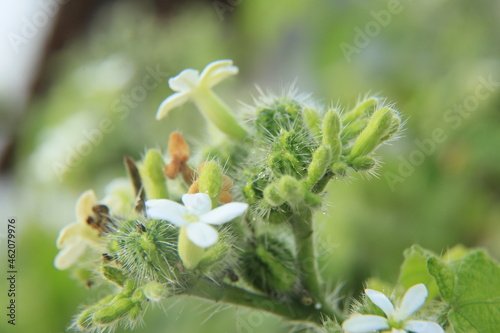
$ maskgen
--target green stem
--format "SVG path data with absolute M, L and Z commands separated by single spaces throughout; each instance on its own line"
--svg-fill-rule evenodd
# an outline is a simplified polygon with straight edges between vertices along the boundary
M 301 303 L 295 302 L 282 302 L 274 301 L 265 295 L 257 294 L 241 288 L 224 283 L 217 283 L 211 280 L 202 277 L 194 286 L 184 293 L 188 295 L 216 302 L 222 302 L 238 306 L 242 306 L 257 310 L 268 312 L 288 319 L 288 320 L 297 321 L 310 322 L 321 326 L 323 317 L 322 312 L 310 306 L 306 306 Z
M 248 136 L 248 132 L 241 126 L 225 104 L 210 88 L 203 88 L 199 87 L 195 94 L 191 95 L 195 104 L 205 117 L 215 125 L 220 130 L 235 140 L 242 141 Z
M 326 301 L 325 296 L 325 292 L 322 287 L 317 262 L 317 257 L 314 243 L 312 211 L 306 207 L 302 207 L 299 211 L 293 214 L 292 219 L 292 224 L 296 246 L 297 260 L 298 267 L 300 271 L 303 284 L 306 287 L 314 301 L 316 307 L 323 313 L 332 319 L 343 320 L 343 315 L 331 307 Z

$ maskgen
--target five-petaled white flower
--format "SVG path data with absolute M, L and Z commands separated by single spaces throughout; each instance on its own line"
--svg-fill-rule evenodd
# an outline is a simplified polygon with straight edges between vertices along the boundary
M 93 190 L 86 190 L 79 198 L 76 205 L 76 211 L 77 221 L 63 228 L 60 232 L 57 241 L 57 247 L 61 250 L 57 255 L 54 261 L 55 267 L 61 270 L 67 269 L 76 263 L 79 258 L 83 255 L 88 246 L 100 248 L 103 246 L 99 237 L 99 231 L 91 226 L 88 222 L 89 216 L 94 216 L 93 207 L 98 204 L 98 200 Z
M 370 333 L 379 330 L 388 330 L 393 333 L 404 333 L 408 332 L 417 333 L 445 333 L 441 326 L 434 322 L 419 320 L 407 320 L 413 314 L 424 304 L 428 294 L 424 284 L 417 284 L 409 289 L 403 297 L 400 304 L 395 308 L 388 298 L 380 292 L 370 289 L 366 289 L 365 292 L 369 299 L 376 305 L 386 314 L 387 318 L 376 315 L 356 315 L 346 320 L 342 325 L 343 330 L 350 333 Z
M 244 139 L 248 134 L 246 130 L 240 125 L 226 105 L 215 95 L 211 88 L 225 79 L 238 73 L 238 67 L 234 66 L 232 60 L 219 60 L 211 63 L 203 70 L 201 74 L 197 70 L 191 69 L 184 70 L 175 77 L 169 79 L 169 87 L 176 92 L 164 100 L 160 106 L 156 114 L 156 119 L 160 119 L 168 115 L 171 110 L 181 105 L 190 100 L 194 103 L 204 116 L 223 132 L 233 138 L 239 140 Z
M 215 244 L 218 239 L 218 231 L 210 225 L 220 225 L 226 223 L 243 214 L 248 209 L 248 204 L 244 203 L 234 202 L 226 204 L 211 210 L 211 198 L 206 194 L 200 192 L 195 194 L 183 194 L 182 199 L 184 206 L 174 201 L 163 199 L 150 200 L 146 201 L 146 213 L 148 218 L 165 220 L 178 227 L 185 228 L 187 236 L 192 243 L 201 248 L 206 248 Z

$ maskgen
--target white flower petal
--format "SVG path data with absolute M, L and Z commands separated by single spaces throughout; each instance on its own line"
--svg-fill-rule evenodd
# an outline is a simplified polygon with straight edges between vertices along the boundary
M 167 116 L 171 110 L 183 104 L 188 101 L 189 97 L 189 92 L 187 91 L 183 92 L 175 93 L 164 100 L 159 107 L 156 114 L 156 119 L 159 120 Z
M 210 198 L 207 194 L 203 193 L 196 193 L 194 194 L 185 194 L 182 196 L 182 200 L 188 211 L 196 215 L 201 215 L 206 213 L 210 211 L 212 203 Z
M 243 214 L 248 208 L 248 204 L 245 203 L 233 202 L 221 206 L 201 216 L 200 215 L 200 220 L 205 223 L 216 225 L 220 225 L 221 224 L 226 223 Z
M 382 293 L 372 289 L 365 289 L 366 294 L 372 302 L 380 308 L 387 316 L 391 316 L 392 315 L 394 311 L 394 307 L 390 300 Z
M 392 316 L 396 321 L 404 320 L 411 316 L 414 313 L 424 304 L 428 294 L 427 290 L 424 284 L 418 284 L 411 287 L 405 294 L 400 304 L 396 308 Z
M 405 329 L 416 333 L 443 333 L 445 332 L 443 328 L 438 324 L 434 322 L 417 320 L 413 320 L 405 323 Z
M 182 216 L 187 213 L 186 208 L 177 202 L 165 199 L 156 199 L 154 200 L 146 200 L 146 214 L 148 218 L 155 219 L 160 219 L 165 220 L 173 224 L 179 228 L 187 223 Z
M 375 330 L 389 329 L 390 327 L 386 318 L 380 316 L 372 315 L 359 315 L 350 318 L 343 322 L 342 327 L 345 331 L 352 333 L 369 333 Z
M 224 60 L 220 60 L 214 61 L 207 65 L 200 75 L 200 82 L 204 82 L 206 83 L 210 81 L 210 77 L 214 74 L 213 73 L 217 71 L 225 68 L 230 67 L 233 65 L 233 61 L 229 59 L 222 59 Z
M 77 221 L 86 225 L 87 225 L 87 219 L 93 212 L 92 208 L 99 203 L 96 195 L 93 190 L 88 190 L 81 194 L 77 201 L 76 206 L 76 213 Z
M 58 238 L 56 242 L 58 250 L 59 249 L 61 249 L 73 243 L 74 243 L 75 239 L 82 233 L 82 229 L 85 226 L 80 223 L 76 222 L 75 222 L 64 227 L 59 233 Z
M 199 222 L 195 222 L 193 223 L 189 223 L 186 228 L 186 234 L 190 241 L 199 247 L 204 248 L 210 247 L 216 243 L 218 239 L 218 232 L 213 227 L 203 223 Z
M 74 265 L 84 252 L 86 248 L 86 244 L 83 240 L 77 239 L 75 242 L 65 247 L 58 253 L 54 261 L 54 266 L 60 270 L 64 270 Z
M 178 92 L 185 92 L 189 91 L 198 86 L 200 78 L 198 70 L 191 69 L 187 69 L 180 72 L 176 77 L 170 78 L 168 82 L 171 89 Z
M 229 77 L 238 74 L 239 70 L 238 67 L 234 66 L 230 66 L 216 70 L 207 77 L 206 82 L 203 82 L 204 85 L 205 83 L 208 87 L 212 87 Z

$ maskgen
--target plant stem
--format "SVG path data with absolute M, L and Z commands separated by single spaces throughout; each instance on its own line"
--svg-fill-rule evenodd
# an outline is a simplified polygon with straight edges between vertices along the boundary
M 321 285 L 320 277 L 317 265 L 317 257 L 314 242 L 312 212 L 308 207 L 303 207 L 292 215 L 292 224 L 295 240 L 297 256 L 297 263 L 301 274 L 302 282 L 309 292 L 314 301 L 314 305 L 321 312 L 332 319 L 336 319 L 342 322 L 343 315 L 331 307 L 325 300 L 325 292 Z
M 187 290 L 184 294 L 216 302 L 223 302 L 229 304 L 240 306 L 244 306 L 253 309 L 268 312 L 278 316 L 284 317 L 289 320 L 308 322 L 321 325 L 323 317 L 322 312 L 317 310 L 311 306 L 306 306 L 301 303 L 295 302 L 281 302 L 275 301 L 264 295 L 259 294 L 225 283 L 217 283 L 206 278 L 200 278 L 193 287 Z

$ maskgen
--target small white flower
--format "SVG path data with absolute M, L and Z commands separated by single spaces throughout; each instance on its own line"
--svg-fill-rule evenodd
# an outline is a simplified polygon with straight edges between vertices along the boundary
M 215 244 L 218 239 L 218 231 L 210 225 L 220 225 L 226 223 L 243 214 L 248 209 L 248 204 L 244 203 L 234 202 L 226 204 L 211 210 L 211 198 L 206 194 L 200 192 L 195 194 L 183 194 L 182 199 L 184 206 L 174 201 L 163 199 L 150 200 L 146 201 L 146 213 L 149 218 L 165 220 L 178 227 L 185 227 L 187 236 L 192 243 L 201 248 L 206 248 Z
M 57 255 L 54 261 L 54 264 L 57 269 L 63 270 L 73 266 L 89 246 L 102 247 L 98 230 L 89 225 L 87 221 L 90 216 L 95 215 L 92 208 L 99 203 L 93 190 L 88 190 L 79 197 L 76 206 L 76 211 L 77 221 L 63 228 L 60 232 L 57 241 L 57 248 L 61 250 Z
M 424 304 L 428 294 L 424 284 L 417 284 L 409 289 L 403 297 L 399 305 L 395 308 L 388 298 L 383 294 L 377 291 L 370 289 L 366 289 L 365 292 L 372 302 L 376 305 L 386 314 L 387 318 L 376 315 L 356 315 L 345 321 L 342 325 L 343 330 L 350 333 L 370 333 L 379 330 L 391 330 L 392 333 L 404 333 L 408 332 L 417 333 L 445 333 L 441 326 L 434 322 L 419 320 L 407 320 L 412 315 Z
M 219 60 L 211 63 L 204 69 L 200 75 L 199 71 L 192 69 L 183 70 L 181 73 L 174 77 L 169 79 L 169 85 L 172 90 L 176 91 L 176 93 L 170 96 L 162 102 L 157 112 L 156 117 L 158 120 L 168 115 L 171 110 L 185 103 L 190 99 L 197 99 L 200 92 L 207 88 L 211 88 L 225 79 L 238 73 L 238 68 L 234 66 L 232 60 Z

